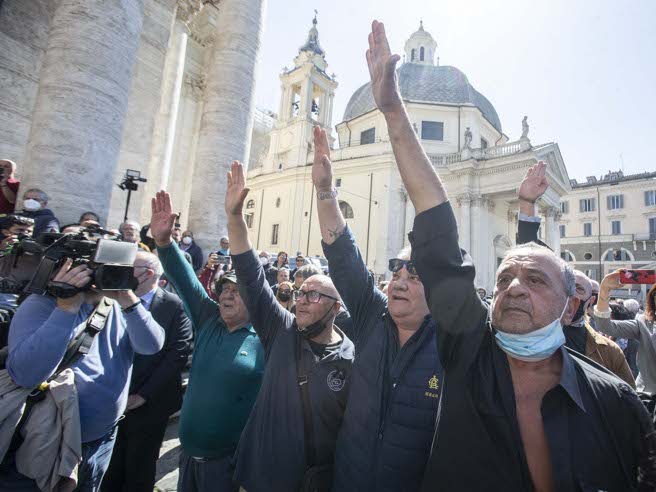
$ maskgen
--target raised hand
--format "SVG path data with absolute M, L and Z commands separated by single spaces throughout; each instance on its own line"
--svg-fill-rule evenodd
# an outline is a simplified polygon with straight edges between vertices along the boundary
M 227 215 L 242 215 L 243 205 L 244 201 L 250 190 L 246 186 L 246 182 L 245 173 L 242 164 L 237 161 L 234 161 L 231 168 L 227 175 L 228 186 L 227 187 L 225 199 L 225 210 Z
M 402 109 L 402 102 L 397 82 L 396 65 L 400 59 L 399 55 L 391 53 L 385 30 L 383 23 L 374 20 L 372 24 L 372 31 L 369 35 L 368 39 L 369 43 L 369 48 L 366 53 L 367 61 L 372 83 L 371 87 L 375 101 L 380 111 L 384 113 L 389 113 Z
M 170 195 L 164 191 L 159 191 L 151 202 L 151 210 L 152 210 L 150 226 L 150 232 L 157 245 L 161 247 L 168 246 L 172 241 L 171 237 L 177 215 L 172 212 Z
M 542 161 L 540 161 L 529 169 L 524 179 L 520 185 L 518 193 L 519 199 L 529 202 L 534 203 L 543 195 L 548 188 L 549 184 L 545 175 L 547 165 Z
M 313 127 L 314 145 L 314 159 L 312 169 L 312 179 L 317 191 L 330 191 L 332 188 L 332 168 L 330 158 L 330 149 L 327 137 L 326 131 L 318 126 Z

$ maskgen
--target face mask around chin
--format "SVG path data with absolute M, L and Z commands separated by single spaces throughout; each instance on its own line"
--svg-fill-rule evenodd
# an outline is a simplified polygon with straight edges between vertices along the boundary
M 325 321 L 326 317 L 330 314 L 334 305 L 334 303 L 326 312 L 323 317 L 303 329 L 296 327 L 298 332 L 306 339 L 310 339 L 320 334 L 323 330 L 327 328 Z M 296 321 L 293 322 L 296 323 Z
M 561 319 L 568 306 L 569 296 L 559 317 L 546 326 L 530 333 L 520 334 L 508 333 L 497 330 L 495 337 L 498 347 L 512 357 L 524 361 L 531 362 L 545 360 L 555 353 L 558 348 L 565 344 L 565 338 L 562 327 Z
M 24 209 L 28 211 L 36 211 L 40 209 L 41 208 L 41 204 L 37 200 L 31 199 L 25 199 L 23 203 Z

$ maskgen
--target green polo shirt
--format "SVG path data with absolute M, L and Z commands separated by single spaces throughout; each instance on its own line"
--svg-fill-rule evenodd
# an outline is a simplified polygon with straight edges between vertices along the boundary
M 184 452 L 190 456 L 219 458 L 233 453 L 258 394 L 264 369 L 264 351 L 251 324 L 229 333 L 220 315 L 218 305 L 210 298 L 176 244 L 165 248 L 158 248 L 158 253 L 168 280 L 172 283 L 181 299 L 194 328 L 194 351 L 189 383 L 183 403 L 179 428 L 179 436 Z

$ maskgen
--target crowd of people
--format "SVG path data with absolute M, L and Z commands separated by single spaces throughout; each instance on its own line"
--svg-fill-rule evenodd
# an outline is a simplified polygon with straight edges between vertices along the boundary
M 0 490 L 153 491 L 158 454 L 170 416 L 180 409 L 179 436 L 181 445 L 178 490 L 182 492 L 229 491 L 519 491 L 656 491 L 656 439 L 653 396 L 656 392 L 656 286 L 650 288 L 643 311 L 636 301 L 611 299 L 615 289 L 621 288 L 619 271 L 606 276 L 600 284 L 575 270 L 539 240 L 536 203 L 548 188 L 545 163 L 532 165 L 518 189 L 518 245 L 507 252 L 497 271 L 493 295 L 475 284 L 475 265 L 458 243 L 458 226 L 445 189 L 416 136 L 399 93 L 396 68 L 399 56 L 391 54 L 383 24 L 374 20 L 366 55 L 375 103 L 385 117 L 398 169 L 416 212 L 409 246 L 388 261 L 389 279 L 377 285 L 338 206 L 326 130 L 315 126 L 313 174 L 323 251 L 329 265 L 329 274 L 300 254 L 291 270 L 288 253 L 253 250 L 242 209 L 249 189 L 243 165 L 234 161 L 228 174 L 225 207 L 228 234 L 206 258 L 191 232 L 181 228 L 166 190 L 153 197 L 150 223 L 143 227 L 132 220 L 107 230 L 93 211 L 83 214 L 77 223 L 61 225 L 48 206 L 48 195 L 38 188 L 24 191 L 21 211 L 15 162 L 0 161 L 1 275 L 11 279 L 18 262 L 14 251 L 27 238 L 60 231 L 92 241 L 112 237 L 135 245 L 132 289 L 93 290 L 93 268 L 65 258 L 49 284 L 55 289 L 21 298 L 6 293 L 3 305 L 15 308 L 0 373 Z M 183 397 L 181 374 L 192 354 L 190 379 Z

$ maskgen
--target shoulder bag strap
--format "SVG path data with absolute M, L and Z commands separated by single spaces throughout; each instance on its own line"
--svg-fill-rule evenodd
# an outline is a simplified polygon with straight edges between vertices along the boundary
M 296 333 L 296 358 L 297 381 L 299 388 L 301 398 L 304 422 L 304 442 L 306 461 L 306 467 L 309 468 L 315 465 L 316 460 L 316 456 L 314 444 L 314 433 L 312 411 L 309 392 L 309 379 L 302 367 L 301 360 L 302 345 L 303 339 Z

